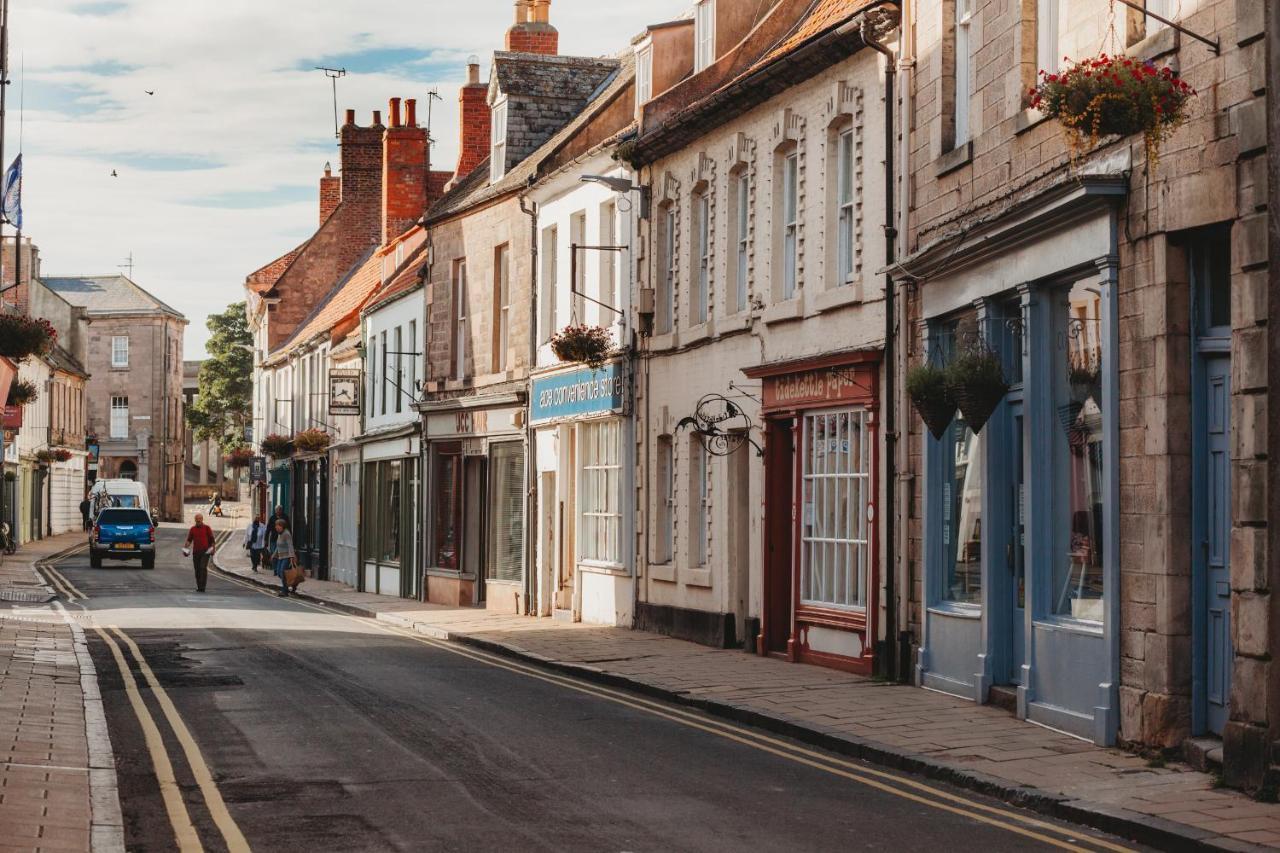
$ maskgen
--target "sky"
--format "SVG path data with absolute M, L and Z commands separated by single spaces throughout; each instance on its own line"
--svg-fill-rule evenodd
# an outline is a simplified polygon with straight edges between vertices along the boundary
M 435 87 L 442 99 L 432 107 L 433 166 L 451 169 L 457 157 L 457 95 L 468 55 L 482 56 L 482 75 L 514 16 L 511 0 L 12 0 L 10 18 L 11 85 L 8 92 L 4 157 L 7 165 L 22 145 L 24 232 L 38 246 L 44 275 L 116 274 L 133 256 L 133 280 L 186 315 L 185 358 L 204 358 L 207 316 L 243 298 L 244 276 L 302 242 L 316 227 L 318 182 L 327 160 L 337 167 L 331 84 L 315 66 L 345 67 L 347 75 L 338 81 L 338 112 L 353 107 L 361 125 L 391 97 L 418 98 L 420 124 L 426 121 L 427 93 Z M 587 0 L 554 0 L 550 13 L 564 54 L 599 55 L 620 52 L 645 25 L 678 16 L 689 0 L 659 0 L 635 6 Z

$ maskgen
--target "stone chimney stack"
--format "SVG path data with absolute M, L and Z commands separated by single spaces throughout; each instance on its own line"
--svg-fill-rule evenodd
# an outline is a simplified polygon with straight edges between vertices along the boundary
M 506 51 L 554 55 L 558 54 L 558 32 L 549 22 L 550 0 L 515 0 L 515 21 L 505 36 Z
M 407 122 L 401 122 L 401 98 L 391 98 L 389 104 L 389 125 L 383 136 L 382 213 L 381 243 L 387 245 L 414 224 L 426 211 L 429 165 L 429 155 L 426 129 L 416 127 L 416 101 L 410 98 L 404 102 Z
M 323 224 L 338 205 L 341 199 L 341 178 L 333 175 L 331 169 L 331 163 L 325 162 L 324 173 L 320 180 L 319 197 L 319 223 Z
M 490 140 L 490 111 L 487 101 L 488 85 L 479 80 L 479 59 L 473 56 L 467 64 L 467 81 L 459 91 L 460 146 L 454 181 L 460 181 L 480 164 L 488 155 Z

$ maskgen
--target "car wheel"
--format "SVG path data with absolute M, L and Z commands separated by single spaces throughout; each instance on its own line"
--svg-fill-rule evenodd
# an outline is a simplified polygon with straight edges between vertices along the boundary
M 149 570 L 154 569 L 155 565 L 155 559 L 154 555 L 143 557 L 142 564 L 143 568 Z
M 90 563 L 92 568 L 102 568 L 102 557 L 95 553 L 91 552 L 90 557 Z

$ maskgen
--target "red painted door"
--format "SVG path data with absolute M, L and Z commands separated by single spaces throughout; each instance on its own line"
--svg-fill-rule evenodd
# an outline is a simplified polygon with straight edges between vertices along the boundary
M 794 454 L 793 420 L 789 418 L 769 419 L 766 440 L 765 483 L 765 506 L 766 540 L 762 650 L 766 653 L 787 653 L 791 630 L 791 613 L 793 533 L 793 476 Z

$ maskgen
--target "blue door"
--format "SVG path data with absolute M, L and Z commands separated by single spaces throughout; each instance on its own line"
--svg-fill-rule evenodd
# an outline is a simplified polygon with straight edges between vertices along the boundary
M 1205 728 L 1220 735 L 1228 716 L 1232 659 L 1230 620 L 1229 542 L 1231 526 L 1230 463 L 1230 382 L 1231 360 L 1229 355 L 1206 353 L 1200 357 L 1197 427 L 1199 431 L 1195 503 L 1196 525 L 1196 577 L 1201 585 L 1199 599 L 1202 603 L 1200 647 L 1203 651 L 1196 674 L 1202 685 L 1197 698 Z
M 1021 401 L 1011 405 L 1010 421 L 1012 426 L 1005 448 L 1010 493 L 1008 497 L 1009 502 L 1006 562 L 1010 577 L 1008 588 L 1008 605 L 1011 611 L 1008 623 L 1010 630 L 1009 667 L 1006 684 L 1021 684 L 1025 653 L 1026 553 L 1025 530 L 1025 482 L 1023 452 L 1023 413 Z

